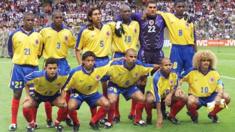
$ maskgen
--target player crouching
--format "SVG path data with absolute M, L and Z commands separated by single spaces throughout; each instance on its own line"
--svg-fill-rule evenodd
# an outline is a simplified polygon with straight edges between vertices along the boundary
M 188 114 L 191 118 L 194 123 L 198 123 L 198 115 L 197 110 L 202 106 L 207 106 L 210 110 L 208 117 L 212 120 L 213 124 L 218 122 L 218 118 L 217 113 L 223 109 L 230 102 L 230 98 L 228 94 L 224 91 L 224 86 L 219 74 L 215 69 L 216 60 L 216 56 L 210 51 L 198 51 L 194 56 L 193 61 L 193 65 L 194 69 L 185 76 L 182 80 L 182 81 L 186 81 L 189 85 L 189 91 L 188 104 L 187 102 L 188 108 Z
M 64 84 L 67 78 L 67 76 L 61 76 L 57 73 L 58 69 L 57 60 L 53 58 L 48 58 L 46 61 L 45 66 L 45 70 L 41 71 L 35 71 L 26 76 L 25 77 L 25 81 L 26 87 L 25 85 L 26 92 L 26 96 L 23 105 L 23 114 L 28 123 L 27 130 L 27 132 L 31 132 L 34 131 L 35 124 L 33 118 L 32 108 L 38 107 L 41 102 L 45 102 L 48 101 L 52 103 L 54 105 L 58 107 L 63 108 L 67 107 L 66 101 L 60 94 L 60 90 Z M 61 126 L 57 126 L 60 127 L 56 129 L 62 130 Z
M 152 79 L 151 88 L 152 90 L 147 92 L 146 96 L 147 108 L 147 122 L 152 122 L 148 120 L 148 119 L 152 119 L 151 115 L 152 117 L 151 111 L 153 107 L 153 104 L 156 105 L 157 113 L 157 120 L 156 125 L 158 128 L 162 127 L 163 121 L 163 114 L 161 108 L 161 101 L 163 101 L 164 100 L 166 105 L 170 107 L 170 112 L 168 116 L 168 119 L 174 124 L 178 124 L 179 122 L 175 117 L 178 112 L 183 108 L 186 103 L 187 98 L 184 94 L 182 90 L 178 87 L 178 78 L 176 73 L 172 72 L 171 73 L 172 68 L 172 64 L 168 58 L 163 58 L 160 65 L 160 70 L 159 70 L 155 73 L 154 74 Z

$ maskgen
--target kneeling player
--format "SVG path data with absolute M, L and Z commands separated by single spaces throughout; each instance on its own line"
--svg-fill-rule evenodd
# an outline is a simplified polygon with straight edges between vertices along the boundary
M 161 107 L 161 100 L 164 100 L 166 105 L 170 107 L 170 112 L 168 116 L 168 119 L 174 124 L 178 124 L 179 122 L 175 117 L 178 112 L 183 108 L 186 102 L 186 97 L 181 89 L 177 88 L 178 82 L 178 78 L 176 73 L 171 72 L 172 66 L 171 61 L 167 58 L 163 58 L 160 65 L 160 70 L 159 70 L 153 75 L 153 79 L 151 84 L 152 88 L 151 92 L 147 92 L 146 98 L 147 104 L 149 106 L 152 104 L 156 105 L 157 111 L 157 119 L 156 126 L 158 127 L 162 127 L 163 119 L 163 117 Z M 147 119 L 151 119 L 151 107 L 147 107 Z
M 189 91 L 188 104 L 187 102 L 188 108 L 188 114 L 191 118 L 194 123 L 198 123 L 198 116 L 197 109 L 198 109 L 202 106 L 207 106 L 210 110 L 211 108 L 211 112 L 209 112 L 208 117 L 212 120 L 213 124 L 218 122 L 218 118 L 217 113 L 223 109 L 230 101 L 230 99 L 229 95 L 225 92 L 224 91 L 224 86 L 219 74 L 215 69 L 216 56 L 210 51 L 198 51 L 194 56 L 193 61 L 193 65 L 194 69 L 185 76 L 182 80 L 182 81 L 186 81 L 189 85 Z
M 61 76 L 57 74 L 57 70 L 58 68 L 57 64 L 57 60 L 53 58 L 48 58 L 46 61 L 45 66 L 45 70 L 41 71 L 37 71 L 33 72 L 25 77 L 25 81 L 26 87 L 25 85 L 26 91 L 26 97 L 23 104 L 23 113 L 28 123 L 27 131 L 29 132 L 34 131 L 34 122 L 33 117 L 32 108 L 38 107 L 41 102 L 45 102 L 48 101 L 52 103 L 54 105 L 63 108 L 67 107 L 66 100 L 61 96 L 60 95 L 60 90 L 64 84 L 67 78 L 67 76 Z
M 71 93 L 70 99 L 68 103 L 68 108 L 70 111 L 74 110 L 79 109 L 84 100 L 91 108 L 98 106 L 101 106 L 105 108 L 104 112 L 97 112 L 92 118 L 90 124 L 91 128 L 96 130 L 99 129 L 97 124 L 99 120 L 103 118 L 107 112 L 110 106 L 109 102 L 103 95 L 98 92 L 99 84 L 100 81 L 102 77 L 106 74 L 108 68 L 108 64 L 107 66 L 99 67 L 95 67 L 95 60 L 96 58 L 94 53 L 90 51 L 86 51 L 82 56 L 82 65 L 72 70 L 64 86 L 64 91 L 63 89 L 62 95 L 65 96 L 66 91 L 70 90 L 71 89 L 74 91 L 72 95 Z

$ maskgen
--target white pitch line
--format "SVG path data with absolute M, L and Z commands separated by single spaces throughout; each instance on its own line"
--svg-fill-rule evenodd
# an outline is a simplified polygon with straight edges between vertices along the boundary
M 221 77 L 226 79 L 235 80 L 235 78 L 233 77 L 222 75 Z

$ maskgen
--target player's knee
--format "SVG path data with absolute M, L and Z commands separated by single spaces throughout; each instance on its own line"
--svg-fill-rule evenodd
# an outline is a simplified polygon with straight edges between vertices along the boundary
M 103 104 L 105 109 L 108 110 L 110 108 L 110 104 L 108 100 L 106 102 L 105 100 Z
M 14 99 L 18 99 L 19 100 L 20 99 L 22 94 L 22 90 L 14 90 L 14 96 L 13 94 L 14 98 Z
M 111 104 L 115 104 L 117 101 L 117 97 L 113 95 L 109 95 L 108 97 L 110 105 Z
M 188 98 L 187 103 L 189 105 L 195 104 L 196 102 L 196 98 L 194 96 L 190 95 Z
M 69 102 L 68 105 L 68 109 L 69 111 L 76 110 L 78 108 L 78 104 L 74 102 Z
M 23 104 L 23 108 L 31 108 L 33 106 L 32 103 L 28 102 L 30 101 L 25 101 Z
M 152 94 L 149 92 L 147 92 L 146 97 L 146 103 L 151 104 L 153 101 L 154 103 L 154 98 Z
M 139 96 L 137 100 L 141 102 L 145 102 L 145 97 L 143 96 Z

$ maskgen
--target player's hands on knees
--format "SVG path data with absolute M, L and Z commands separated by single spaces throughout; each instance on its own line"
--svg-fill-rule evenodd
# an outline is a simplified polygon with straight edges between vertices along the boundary
M 164 100 L 166 105 L 169 106 L 171 105 L 172 96 L 166 96 L 165 100 Z
M 159 114 L 157 118 L 156 127 L 158 128 L 162 128 L 163 124 L 163 118 L 162 114 Z
M 23 103 L 24 105 L 24 103 L 28 103 L 32 104 L 33 102 L 33 101 L 32 97 L 28 96 L 25 96 Z
M 176 92 L 175 90 L 175 95 L 176 97 L 180 97 L 184 96 L 184 93 L 182 89 L 181 88 L 177 88 Z
M 67 107 L 67 103 L 65 99 L 63 98 L 61 98 L 58 104 L 59 104 L 60 107 L 66 108 Z

